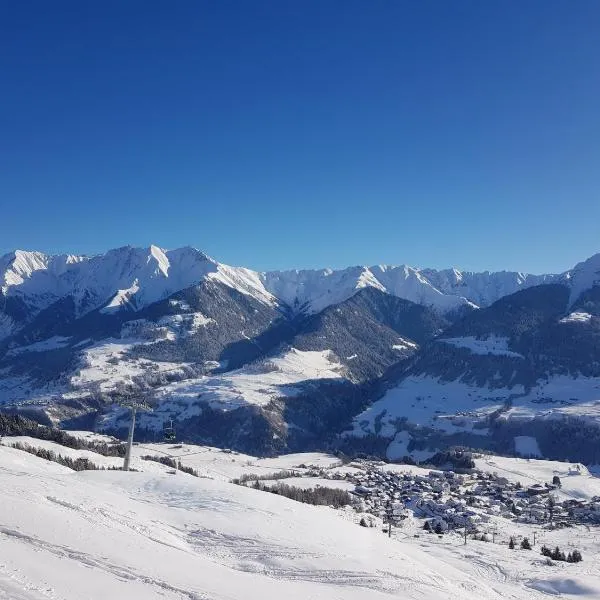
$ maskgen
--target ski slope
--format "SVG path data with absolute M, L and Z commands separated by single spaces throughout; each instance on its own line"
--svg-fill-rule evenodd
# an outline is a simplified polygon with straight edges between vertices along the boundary
M 165 470 L 139 472 L 101 471 L 73 472 L 67 468 L 5 446 L 0 447 L 0 600 L 103 600 L 110 597 L 131 600 L 217 600 L 285 598 L 291 600 L 322 599 L 367 600 L 374 599 L 433 600 L 544 599 L 549 592 L 564 598 L 599 598 L 598 543 L 589 535 L 582 543 L 584 563 L 547 567 L 535 552 L 523 554 L 498 545 L 481 543 L 463 546 L 458 536 L 414 536 L 412 530 L 399 530 L 391 540 L 376 529 L 361 528 L 339 510 L 300 504 L 282 497 L 221 481 L 180 474 L 171 475 Z M 289 460 L 282 456 L 281 464 L 317 462 L 335 464 L 324 455 L 297 455 Z

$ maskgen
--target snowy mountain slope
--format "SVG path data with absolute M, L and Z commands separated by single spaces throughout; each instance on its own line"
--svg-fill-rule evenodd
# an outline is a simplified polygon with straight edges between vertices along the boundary
M 246 269 L 229 267 L 218 263 L 199 251 L 188 247 L 167 251 L 154 246 L 147 248 L 122 247 L 94 257 L 49 256 L 36 252 L 17 251 L 3 257 L 0 262 L 0 272 L 3 296 L 20 296 L 33 311 L 45 308 L 61 298 L 73 297 L 76 316 L 101 307 L 107 312 L 124 308 L 136 310 L 208 279 L 217 281 L 270 305 L 276 304 L 276 299 L 265 290 L 256 273 Z
M 290 444 L 297 449 L 299 435 L 316 439 L 332 435 L 366 400 L 367 389 L 361 384 L 379 378 L 388 368 L 407 359 L 418 350 L 418 343 L 432 338 L 448 323 L 433 310 L 370 288 L 363 289 L 343 303 L 312 316 L 288 320 L 277 310 L 212 279 L 133 313 L 96 311 L 56 328 L 60 320 L 51 318 L 46 340 L 11 348 L 0 362 L 6 376 L 0 381 L 0 398 L 6 406 L 21 409 L 37 405 L 52 422 L 80 427 L 103 421 L 121 434 L 126 425 L 109 406 L 123 395 L 140 394 L 157 405 L 154 418 L 140 418 L 150 438 L 172 417 L 189 440 L 231 445 L 237 449 L 270 453 L 275 439 L 278 450 Z M 43 331 L 42 312 L 24 331 L 23 340 L 32 329 Z M 95 416 L 97 411 L 109 411 L 109 418 Z M 87 414 L 90 419 L 77 423 L 72 421 Z
M 74 472 L 10 448 L 0 447 L 0 500 L 3 510 L 0 534 L 3 551 L 0 566 L 0 596 L 14 600 L 127 598 L 131 600 L 223 600 L 276 598 L 330 600 L 403 598 L 407 600 L 497 600 L 508 597 L 518 600 L 535 600 L 547 597 L 540 589 L 546 582 L 591 599 L 600 588 L 597 576 L 597 560 L 585 534 L 584 563 L 550 569 L 532 554 L 524 571 L 522 554 L 498 545 L 470 543 L 465 549 L 458 535 L 439 542 L 436 535 L 424 540 L 403 534 L 391 540 L 376 529 L 362 528 L 334 509 L 304 505 L 275 495 L 220 481 L 164 473 L 103 471 Z
M 455 269 L 438 270 L 430 269 L 419 269 L 405 265 L 397 266 L 376 265 L 369 267 L 353 267 L 336 271 L 330 269 L 269 272 L 262 274 L 265 287 L 288 305 L 296 310 L 316 313 L 328 306 L 337 304 L 350 297 L 360 289 L 371 287 L 419 304 L 433 307 L 443 313 L 464 309 L 488 306 L 500 298 L 522 289 L 547 283 L 568 281 L 568 274 L 550 275 L 533 275 L 516 272 L 468 272 Z M 583 290 L 588 279 L 582 279 Z
M 571 305 L 576 302 L 585 291 L 589 290 L 595 286 L 600 286 L 600 253 L 576 265 L 569 274 L 569 280 L 571 288 L 570 303 Z
M 475 458 L 476 468 L 484 472 L 491 473 L 495 472 L 512 482 L 520 482 L 524 485 L 533 485 L 551 481 L 556 474 L 561 480 L 561 488 L 555 492 L 556 498 L 561 499 L 586 499 L 590 500 L 600 494 L 600 478 L 591 474 L 589 470 L 583 465 L 554 461 L 484 455 Z
M 347 435 L 361 438 L 375 434 L 384 440 L 388 458 L 400 459 L 406 456 L 423 457 L 422 451 L 426 449 L 430 456 L 438 450 L 454 444 L 480 448 L 489 448 L 510 454 L 521 453 L 515 438 L 522 436 L 533 437 L 542 456 L 560 459 L 575 457 L 591 465 L 600 459 L 600 453 L 597 447 L 600 423 L 600 378 L 556 376 L 541 380 L 528 390 L 519 384 L 509 387 L 494 387 L 463 382 L 459 379 L 448 381 L 425 375 L 411 375 L 389 390 L 378 400 L 354 418 L 353 429 Z M 404 441 L 401 452 L 396 446 L 399 439 Z
M 569 318 L 569 287 L 558 284 L 547 284 L 526 289 L 501 299 L 489 307 L 480 309 L 450 327 L 422 353 L 414 373 L 426 373 L 449 381 L 459 378 L 463 381 L 494 387 L 518 385 L 533 386 L 538 379 L 547 375 L 570 374 L 574 376 L 600 377 L 600 319 L 592 316 L 584 322 Z
M 227 373 L 196 378 L 190 378 L 161 386 L 154 391 L 153 400 L 157 407 L 151 412 L 140 414 L 138 426 L 161 433 L 166 422 L 172 419 L 181 422 L 202 414 L 206 408 L 228 412 L 242 407 L 251 406 L 262 407 L 279 398 L 298 395 L 299 391 L 298 387 L 308 380 L 313 381 L 321 379 L 339 379 L 345 374 L 342 366 L 336 360 L 336 356 L 329 352 L 302 352 L 292 348 L 287 352 Z M 125 417 L 122 426 L 126 426 L 129 413 L 120 410 L 105 416 L 99 424 L 100 429 L 114 430 L 119 428 L 119 424 L 114 422 L 115 418 Z
M 482 307 L 489 306 L 499 299 L 523 289 L 544 284 L 564 282 L 567 278 L 566 274 L 554 275 L 555 274 L 537 275 L 509 271 L 491 272 L 486 271 L 478 273 L 451 269 L 439 270 L 425 269 L 420 273 L 429 280 L 431 284 L 445 294 L 463 295 L 478 306 Z
M 331 269 L 275 272 L 267 272 L 262 275 L 266 288 L 295 310 L 310 313 L 317 313 L 329 306 L 338 304 L 351 297 L 360 289 L 371 287 L 390 294 L 416 303 L 434 307 L 443 312 L 466 306 L 474 306 L 466 297 L 455 295 L 446 295 L 437 289 L 415 269 L 404 265 L 397 267 L 380 266 L 368 267 L 352 267 L 335 272 Z
M 520 451 L 517 440 L 522 437 L 532 438 L 531 447 L 541 451 L 543 456 L 561 459 L 572 457 L 592 464 L 600 460 L 597 444 L 600 437 L 600 318 L 588 313 L 589 318 L 574 318 L 569 311 L 569 287 L 559 284 L 547 284 L 526 289 L 501 299 L 489 307 L 481 309 L 450 326 L 442 335 L 422 347 L 409 369 L 388 380 L 386 393 L 355 418 L 351 435 L 360 438 L 376 434 L 388 445 L 387 453 L 397 454 L 400 439 L 402 451 L 407 454 L 459 444 L 511 453 Z
M 106 313 L 96 310 L 77 319 L 69 316 L 68 309 L 60 310 L 57 303 L 39 313 L 11 342 L 0 362 L 0 369 L 5 368 L 8 378 L 27 378 L 30 383 L 21 395 L 31 395 L 37 387 L 59 379 L 83 391 L 97 380 L 101 385 L 99 391 L 114 388 L 123 378 L 175 369 L 193 363 L 200 372 L 213 370 L 220 362 L 233 368 L 261 356 L 293 331 L 276 308 L 211 279 L 133 313 L 126 311 Z M 0 402 L 13 400 L 22 385 L 5 381 L 0 384 Z M 6 386 L 15 392 L 7 395 Z
M 431 309 L 385 293 L 375 288 L 368 287 L 361 290 L 343 302 L 326 308 L 321 312 L 307 317 L 292 341 L 298 349 L 315 351 L 329 349 L 335 353 L 354 381 L 370 380 L 381 376 L 389 367 L 410 357 L 417 351 L 420 344 L 433 338 L 447 325 L 447 321 Z

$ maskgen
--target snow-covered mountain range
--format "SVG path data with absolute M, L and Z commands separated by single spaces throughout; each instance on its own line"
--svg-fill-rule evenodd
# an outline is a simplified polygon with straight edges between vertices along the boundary
M 93 257 L 17 251 L 0 258 L 0 403 L 4 410 L 32 410 L 62 426 L 94 427 L 123 433 L 127 413 L 114 404 L 126 396 L 143 396 L 156 410 L 140 417 L 140 435 L 157 436 L 166 421 L 174 417 L 186 439 L 263 453 L 331 444 L 338 433 L 344 445 L 391 457 L 436 450 L 452 442 L 510 451 L 513 438 L 529 435 L 523 428 L 550 429 L 543 415 L 564 419 L 583 417 L 600 428 L 595 402 L 600 400 L 600 253 L 561 274 L 532 275 L 515 272 L 478 273 L 397 266 L 350 267 L 346 269 L 263 272 L 225 265 L 190 247 L 167 251 L 154 246 L 147 248 L 124 247 Z M 562 452 L 540 433 L 538 442 L 546 454 L 560 459 Z M 596 456 L 583 441 L 576 456 Z
M 419 269 L 405 265 L 391 266 L 351 267 L 339 270 L 326 269 L 259 272 L 240 267 L 233 267 L 217 262 L 200 251 L 189 247 L 166 251 L 153 245 L 148 248 L 128 247 L 111 250 L 98 256 L 54 255 L 18 250 L 0 257 L 0 278 L 2 296 L 22 300 L 30 312 L 38 311 L 67 296 L 73 297 L 77 316 L 99 308 L 107 312 L 125 308 L 137 310 L 207 279 L 217 281 L 270 305 L 282 304 L 297 312 L 315 313 L 347 299 L 362 288 L 371 287 L 395 296 L 445 312 L 462 307 L 485 307 L 502 297 L 526 287 L 568 279 L 571 274 L 533 275 L 516 272 L 465 272 L 454 269 L 443 270 Z M 574 290 L 584 289 L 596 263 L 588 266 L 580 265 L 573 270 L 576 281 Z

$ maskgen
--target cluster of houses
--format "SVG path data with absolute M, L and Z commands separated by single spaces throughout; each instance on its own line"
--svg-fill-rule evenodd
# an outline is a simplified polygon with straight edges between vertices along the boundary
M 372 515 L 396 526 L 401 525 L 403 520 L 412 516 L 427 520 L 431 529 L 439 533 L 452 529 L 479 531 L 487 529 L 484 525 L 496 516 L 531 524 L 547 524 L 554 527 L 564 527 L 579 523 L 600 524 L 600 497 L 595 497 L 590 500 L 556 500 L 556 493 L 561 481 L 524 487 L 497 475 L 474 470 L 470 473 L 460 474 L 450 471 L 435 470 L 419 472 L 411 470 L 397 472 L 386 470 L 376 463 L 365 461 L 359 461 L 351 464 L 347 471 L 321 471 L 319 476 L 333 479 L 341 479 L 354 483 L 354 510 Z

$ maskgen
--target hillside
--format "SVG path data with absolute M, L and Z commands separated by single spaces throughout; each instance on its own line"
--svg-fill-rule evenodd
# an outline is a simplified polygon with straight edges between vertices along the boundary
M 304 504 L 273 494 L 228 482 L 246 473 L 262 474 L 290 468 L 310 476 L 310 469 L 321 471 L 321 478 L 294 477 L 299 489 L 313 485 L 336 486 L 339 482 L 328 480 L 345 472 L 354 477 L 388 477 L 427 478 L 428 471 L 413 467 L 354 465 L 341 466 L 333 456 L 305 454 L 262 460 L 203 447 L 186 446 L 172 450 L 163 445 L 135 447 L 138 454 L 164 452 L 181 456 L 181 461 L 200 470 L 201 478 L 180 473 L 173 475 L 159 463 L 135 460 L 139 472 L 95 470 L 78 472 L 5 445 L 0 446 L 0 501 L 4 510 L 0 535 L 4 551 L 0 571 L 0 597 L 13 600 L 126 598 L 187 600 L 279 597 L 329 599 L 380 599 L 398 597 L 409 599 L 543 599 L 550 593 L 566 598 L 596 598 L 599 592 L 597 539 L 584 529 L 552 530 L 497 518 L 488 525 L 501 531 L 493 544 L 470 540 L 465 547 L 461 531 L 440 536 L 424 534 L 420 517 L 406 519 L 394 531 L 391 539 L 379 528 L 359 527 L 360 513 Z M 545 563 L 537 551 L 507 549 L 508 536 L 531 535 L 534 528 L 543 542 L 569 548 L 575 539 L 585 558 L 581 564 Z M 530 475 L 532 482 L 550 477 L 554 465 L 539 461 L 530 469 L 525 461 L 518 466 L 519 477 Z M 600 492 L 595 478 L 575 477 L 568 493 L 577 493 L 579 478 L 587 494 Z M 62 454 L 88 452 L 67 449 L 51 442 L 28 439 Z M 502 468 L 511 472 L 516 468 L 505 461 Z M 498 469 L 492 461 L 483 467 Z
M 442 335 L 424 346 L 408 370 L 387 382 L 387 389 L 375 403 L 355 418 L 350 437 L 364 438 L 374 434 L 389 440 L 388 457 L 395 458 L 410 455 L 412 451 L 432 453 L 450 443 L 511 453 L 523 452 L 514 441 L 519 437 L 528 436 L 534 438 L 536 451 L 543 456 L 562 460 L 573 458 L 592 464 L 599 462 L 600 342 L 600 313 L 592 299 L 598 288 L 594 287 L 573 304 L 568 285 L 549 284 L 530 288 L 502 298 L 489 307 L 478 310 L 447 328 Z M 391 443 L 394 439 L 403 440 L 403 444 Z

